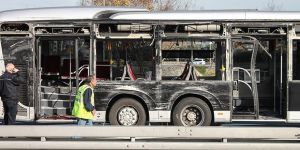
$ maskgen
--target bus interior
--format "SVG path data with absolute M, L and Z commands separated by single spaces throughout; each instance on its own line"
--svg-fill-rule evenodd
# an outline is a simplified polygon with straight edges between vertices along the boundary
M 286 37 L 287 28 L 280 26 L 258 24 L 251 26 L 237 24 L 231 28 L 232 40 L 233 78 L 234 83 L 233 100 L 233 119 L 249 119 L 272 120 L 278 120 L 286 118 L 287 98 L 286 88 L 287 78 L 287 35 Z
M 225 81 L 225 72 L 221 69 L 225 64 L 225 40 L 208 39 L 199 39 L 193 38 L 187 39 L 178 37 L 180 38 L 163 40 L 162 43 L 162 80 L 180 80 L 185 81 L 212 80 L 222 80 L 222 75 Z
M 37 106 L 40 118 L 51 118 L 55 116 L 70 116 L 76 88 L 81 85 L 90 73 L 92 68 L 95 68 L 96 77 L 98 81 L 112 81 L 116 82 L 129 81 L 193 81 L 200 82 L 204 80 L 209 81 L 233 81 L 233 101 L 232 105 L 233 119 L 262 119 L 269 120 L 286 118 L 287 106 L 287 46 L 287 36 L 288 28 L 282 24 L 270 24 L 254 23 L 250 25 L 235 23 L 227 25 L 229 38 L 225 36 L 225 25 L 221 24 L 200 25 L 176 24 L 167 23 L 158 28 L 159 25 L 139 24 L 98 24 L 96 38 L 92 40 L 86 27 L 76 28 L 67 30 L 47 27 L 45 33 L 42 27 L 36 28 L 36 39 L 34 43 L 29 37 L 2 37 L 1 44 L 3 51 L 4 63 L 12 62 L 24 72 L 20 72 L 26 77 L 29 86 L 33 90 L 28 90 L 25 85 L 20 87 L 22 92 L 21 101 L 26 106 Z M 294 51 L 293 56 L 293 76 L 297 80 L 300 72 L 296 69 L 299 63 L 298 54 L 299 40 L 294 40 L 292 46 Z M 37 71 L 40 91 L 38 95 L 40 101 L 33 103 L 34 78 L 29 78 L 33 73 L 35 67 Z M 226 70 L 231 68 L 231 76 Z M 36 48 L 31 44 L 36 43 Z M 162 57 L 157 57 L 159 52 Z M 33 54 L 31 49 L 35 50 Z
M 49 118 L 53 117 L 71 115 L 72 102 L 73 102 L 76 89 L 79 85 L 81 85 L 88 76 L 89 72 L 90 64 L 90 40 L 87 38 L 54 37 L 53 37 L 42 37 L 37 40 L 38 49 L 37 47 L 36 52 L 39 55 L 37 64 L 40 71 L 40 89 L 41 91 L 39 104 L 40 108 L 40 118 Z
M 132 40 L 116 39 L 111 40 L 97 40 L 96 45 L 97 54 L 96 55 L 96 77 L 100 80 L 112 81 L 116 81 L 133 80 L 131 81 L 140 80 L 154 80 L 155 73 L 154 69 L 155 67 L 153 46 L 150 45 L 151 40 L 138 39 Z
M 231 47 L 226 44 L 226 38 L 223 37 L 223 26 L 218 24 L 209 26 L 214 26 L 214 30 L 210 31 L 208 25 L 165 25 L 163 29 L 163 34 L 161 43 L 157 43 L 151 38 L 154 34 L 159 33 L 154 26 L 145 25 L 101 24 L 100 23 L 95 43 L 96 55 L 94 59 L 90 54 L 91 42 L 89 38 L 83 38 L 43 37 L 39 39 L 39 48 L 41 75 L 41 85 L 42 89 L 41 100 L 41 110 L 41 116 L 48 116 L 70 114 L 70 110 L 76 89 L 84 80 L 87 76 L 95 58 L 96 78 L 100 81 L 112 81 L 121 82 L 125 80 L 138 81 L 156 80 L 159 75 L 162 81 L 175 80 L 188 81 L 219 80 L 230 80 L 234 81 L 233 100 L 232 106 L 234 119 L 281 119 L 286 117 L 286 90 L 285 90 L 287 78 L 286 74 L 287 70 L 286 65 L 287 61 L 286 52 L 286 35 L 287 29 L 281 26 L 255 24 L 251 26 L 247 26 L 243 24 L 233 24 L 230 29 L 231 39 Z M 232 80 L 226 75 L 226 67 L 232 67 Z M 231 48 L 232 59 L 226 59 L 226 49 Z M 157 53 L 157 47 L 160 47 L 161 53 L 161 61 L 156 57 Z M 62 101 L 57 101 L 50 102 L 46 99 L 57 99 Z M 161 74 L 157 74 L 157 67 L 161 67 Z M 207 31 L 203 30 L 203 26 L 207 26 Z M 51 60 L 51 64 L 47 63 Z

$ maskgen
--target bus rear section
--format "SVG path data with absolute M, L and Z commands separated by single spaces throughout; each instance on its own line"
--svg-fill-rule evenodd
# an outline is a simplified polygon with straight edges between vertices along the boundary
M 35 116 L 34 109 L 35 102 L 34 99 L 36 87 L 35 76 L 34 77 L 35 72 L 34 61 L 35 57 L 34 52 L 33 35 L 30 33 L 31 29 L 29 24 L 21 23 L 13 23 L 9 24 L 3 23 L 1 24 L 0 39 L 0 71 L 2 75 L 5 70 L 5 65 L 9 63 L 14 63 L 15 67 L 19 69 L 19 74 L 24 78 L 26 83 L 22 84 L 17 87 L 18 93 L 14 93 L 18 95 L 18 102 L 19 100 L 18 107 L 17 120 L 26 121 L 33 121 Z M 3 111 L 2 101 L 0 101 L 0 118 L 4 117 Z

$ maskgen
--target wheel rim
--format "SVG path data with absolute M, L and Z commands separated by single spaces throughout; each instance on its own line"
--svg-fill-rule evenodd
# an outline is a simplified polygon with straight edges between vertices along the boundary
M 185 107 L 184 107 L 181 112 L 180 115 L 180 119 L 183 125 L 188 126 L 195 126 L 202 125 L 204 123 L 205 117 L 204 112 L 199 106 L 195 105 L 189 105 Z
M 132 107 L 127 106 L 122 108 L 121 108 L 119 112 L 118 113 L 118 121 L 120 124 L 121 125 L 127 126 L 134 125 L 137 123 L 138 119 L 138 114 L 136 110 Z

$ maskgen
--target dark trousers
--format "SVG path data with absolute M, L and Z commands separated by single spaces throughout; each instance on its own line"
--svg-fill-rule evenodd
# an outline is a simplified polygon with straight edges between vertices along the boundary
M 18 102 L 15 100 L 5 100 L 7 101 L 3 101 L 4 113 L 4 125 L 12 125 L 16 123 L 16 117 L 17 113 L 18 109 L 17 111 Z

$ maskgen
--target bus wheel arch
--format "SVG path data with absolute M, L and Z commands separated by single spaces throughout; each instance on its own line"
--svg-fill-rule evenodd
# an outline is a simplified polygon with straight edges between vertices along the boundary
M 172 107 L 171 116 L 171 120 L 174 125 L 187 126 L 187 124 L 184 124 L 182 119 L 184 115 L 183 110 L 188 111 L 189 111 L 187 115 L 185 116 L 188 118 L 187 116 L 196 118 L 199 116 L 195 114 L 199 114 L 201 115 L 201 119 L 199 123 L 196 123 L 196 126 L 200 125 L 203 126 L 207 126 L 212 125 L 214 121 L 214 117 L 213 108 L 209 100 L 205 97 L 201 95 L 189 94 L 180 97 L 175 101 Z
M 135 112 L 132 114 L 138 113 L 139 117 L 142 117 L 137 119 L 141 119 L 143 120 L 138 120 L 136 125 L 145 125 L 148 120 L 149 122 L 149 116 L 148 109 L 147 105 L 144 100 L 139 97 L 134 95 L 124 94 L 120 94 L 112 99 L 109 103 L 108 106 L 106 113 L 106 120 L 110 122 L 113 125 L 122 125 L 120 124 L 119 124 L 117 119 L 112 120 L 111 118 L 117 117 L 119 114 L 119 112 L 111 112 L 114 111 L 120 111 L 120 109 L 124 109 L 124 111 L 131 111 Z M 125 105 L 129 105 L 131 107 L 122 107 Z

